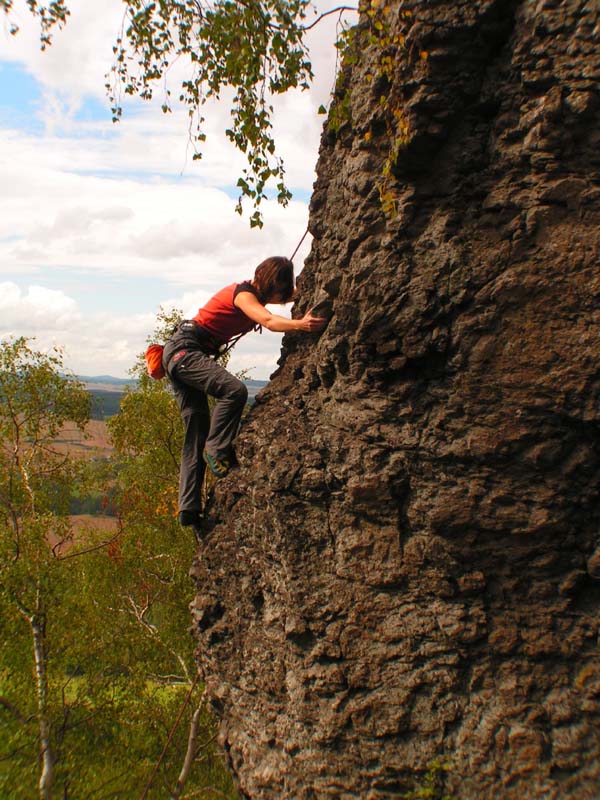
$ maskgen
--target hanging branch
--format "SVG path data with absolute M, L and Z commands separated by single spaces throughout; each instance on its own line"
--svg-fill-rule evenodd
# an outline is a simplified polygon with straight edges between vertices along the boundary
M 309 25 L 302 27 L 302 30 L 306 32 L 317 26 L 321 21 L 324 18 L 328 16 L 339 12 L 340 14 L 345 11 L 349 11 L 358 12 L 358 7 L 348 6 L 339 6 L 335 8 L 325 12 L 321 13 L 318 18 Z

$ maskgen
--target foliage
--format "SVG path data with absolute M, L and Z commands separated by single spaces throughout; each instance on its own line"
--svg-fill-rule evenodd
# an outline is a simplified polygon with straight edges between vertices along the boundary
M 147 514 L 145 503 L 126 504 L 117 528 L 109 534 L 92 526 L 72 538 L 67 509 L 74 493 L 89 494 L 98 480 L 106 481 L 105 465 L 78 465 L 52 448 L 52 439 L 66 421 L 84 426 L 89 410 L 89 395 L 78 382 L 61 377 L 61 355 L 36 353 L 23 338 L 0 346 L 0 462 L 3 505 L 0 526 L 0 796 L 20 800 L 97 796 L 127 800 L 138 795 L 154 768 L 192 682 L 194 672 L 187 606 L 189 595 L 187 568 L 193 552 L 193 541 L 176 525 L 172 514 Z M 156 452 L 146 462 L 143 441 L 129 442 L 127 431 L 135 431 L 146 412 L 155 413 L 152 401 L 148 407 L 135 402 L 121 428 L 124 466 L 119 485 L 122 498 L 152 497 L 152 481 L 175 484 L 175 473 L 167 452 L 162 465 Z M 196 767 L 187 784 L 191 791 L 210 785 L 226 799 L 236 796 L 213 744 L 212 722 L 201 704 L 202 687 L 196 684 L 190 700 L 200 718 Z M 160 798 L 175 785 L 186 749 L 188 732 L 184 723 L 177 732 L 147 798 Z M 134 463 L 138 458 L 148 469 Z
M 350 69 L 360 63 L 367 51 L 374 51 L 377 57 L 378 69 L 378 78 L 384 78 L 386 85 L 392 79 L 394 66 L 390 46 L 400 44 L 400 37 L 391 37 L 388 17 L 392 9 L 392 5 L 373 2 L 365 12 L 359 25 L 343 27 L 335 44 L 338 54 L 338 62 L 344 66 L 337 70 L 336 84 L 327 122 L 329 130 L 336 134 L 348 123 L 352 123 L 351 103 L 352 79 Z M 385 91 L 380 94 L 380 106 L 388 103 Z M 366 72 L 366 80 L 372 83 L 375 76 L 370 72 Z M 318 113 L 327 114 L 327 109 L 322 105 Z
M 262 227 L 261 202 L 267 198 L 267 187 L 274 183 L 278 202 L 286 206 L 292 196 L 285 182 L 285 165 L 277 153 L 272 130 L 273 98 L 294 88 L 307 89 L 314 77 L 306 43 L 306 32 L 328 14 L 357 9 L 351 6 L 341 6 L 323 14 L 311 24 L 306 24 L 307 11 L 312 7 L 310 0 L 154 0 L 124 0 L 123 23 L 113 48 L 114 62 L 106 84 L 115 123 L 123 116 L 123 96 L 137 96 L 150 101 L 158 90 L 163 113 L 171 113 L 173 97 L 168 78 L 174 63 L 183 67 L 184 77 L 174 95 L 187 110 L 189 119 L 189 137 L 194 149 L 194 160 L 203 157 L 200 148 L 206 138 L 203 113 L 207 102 L 225 95 L 231 99 L 231 124 L 225 131 L 226 136 L 246 157 L 247 165 L 236 183 L 240 191 L 236 209 L 241 215 L 244 198 L 252 202 L 251 227 Z M 64 24 L 69 13 L 64 0 L 56 0 L 45 5 L 32 0 L 26 0 L 31 12 L 40 19 L 42 50 L 51 42 L 50 29 Z M 15 0 L 0 0 L 0 8 L 9 14 Z M 12 25 L 11 32 L 16 33 L 19 27 Z
M 254 0 L 250 2 L 233 2 L 229 0 L 164 0 L 158 3 L 147 3 L 142 0 L 128 0 L 122 30 L 114 49 L 116 61 L 108 85 L 115 121 L 122 115 L 121 93 L 151 99 L 157 86 L 162 86 L 175 59 L 187 63 L 186 78 L 181 85 L 179 99 L 187 107 L 190 119 L 190 137 L 195 146 L 204 141 L 202 108 L 210 98 L 219 98 L 225 89 L 233 90 L 231 127 L 226 130 L 226 135 L 247 157 L 248 167 L 237 182 L 241 191 L 237 209 L 241 213 L 243 196 L 252 199 L 255 209 L 250 225 L 262 225 L 258 206 L 266 195 L 265 186 L 273 178 L 277 181 L 277 200 L 285 206 L 291 195 L 285 184 L 283 163 L 277 155 L 271 129 L 273 108 L 269 99 L 296 87 L 307 88 L 312 77 L 311 66 L 304 40 L 303 22 L 309 0 Z M 171 110 L 171 89 L 164 88 L 161 107 L 166 114 Z M 200 158 L 201 154 L 197 149 L 193 158 Z
M 190 686 L 194 671 L 188 607 L 191 587 L 188 577 L 188 570 L 195 548 L 194 536 L 177 522 L 177 479 L 183 432 L 178 407 L 167 381 L 155 381 L 147 375 L 142 353 L 131 373 L 137 378 L 137 385 L 125 391 L 119 414 L 108 420 L 108 427 L 115 448 L 118 467 L 116 500 L 122 525 L 127 535 L 120 540 L 113 554 L 117 580 L 124 588 L 115 610 L 138 624 L 138 635 L 143 637 L 136 646 L 136 657 L 146 658 L 145 664 L 154 666 L 154 678 L 162 682 L 176 679 L 183 685 Z M 204 753 L 204 763 L 195 765 L 185 790 L 199 789 L 210 781 L 228 799 L 236 796 L 229 777 L 214 750 Z M 183 316 L 177 309 L 169 312 L 160 310 L 154 332 L 148 338 L 148 342 L 164 343 Z M 167 769 L 172 771 L 183 760 L 181 738 L 169 755 Z M 205 738 L 209 738 L 210 720 L 204 713 L 202 724 Z
M 24 338 L 2 341 L 0 348 L 0 464 L 2 511 L 0 518 L 0 607 L 10 618 L 11 639 L 4 642 L 0 665 L 6 701 L 3 705 L 20 724 L 16 742 L 12 736 L 6 744 L 17 754 L 39 744 L 39 797 L 50 798 L 54 781 L 57 748 L 53 735 L 53 698 L 49 666 L 50 650 L 49 632 L 54 610 L 61 596 L 59 549 L 70 538 L 67 520 L 70 484 L 77 478 L 77 467 L 70 458 L 56 451 L 52 445 L 62 427 L 70 421 L 82 429 L 89 416 L 90 397 L 81 383 L 61 378 L 62 358 L 58 350 L 47 354 L 34 351 Z M 28 640 L 33 659 L 25 673 L 18 676 L 17 688 L 11 682 L 15 640 L 22 636 Z M 25 742 L 20 741 L 28 729 L 31 737 Z
M 60 28 L 64 26 L 70 13 L 65 4 L 65 0 L 53 0 L 46 5 L 35 0 L 27 0 L 27 5 L 33 16 L 38 18 L 40 23 L 40 35 L 41 49 L 44 50 L 51 44 L 51 29 L 56 26 Z M 14 0 L 0 0 L 0 11 L 4 11 L 10 21 L 10 14 L 14 5 Z M 18 25 L 13 22 L 10 25 L 10 31 L 11 35 L 15 35 L 19 30 Z
M 176 484 L 182 440 L 181 426 L 177 404 L 165 381 L 157 381 L 148 377 L 142 352 L 130 372 L 137 380 L 135 388 L 126 390 L 121 400 L 120 413 L 108 420 L 108 427 L 117 455 L 119 465 L 120 505 L 121 513 L 131 524 L 140 519 L 158 528 L 174 526 L 176 513 Z M 180 310 L 165 311 L 161 309 L 158 314 L 156 327 L 148 342 L 165 343 L 183 316 Z
M 102 458 L 83 462 L 80 466 L 79 479 L 76 485 L 71 486 L 69 509 L 69 515 L 98 515 L 116 517 L 116 507 L 115 466 L 109 458 Z
M 89 417 L 90 399 L 83 385 L 73 379 L 64 380 L 59 374 L 62 367 L 62 357 L 59 350 L 47 354 L 35 352 L 24 338 L 3 341 L 0 346 L 0 499 L 4 524 L 12 529 L 13 561 L 18 561 L 21 548 L 25 544 L 23 530 L 30 522 L 37 525 L 39 519 L 56 511 L 64 514 L 68 506 L 69 486 L 76 480 L 80 466 L 70 458 L 54 449 L 53 444 L 63 426 L 69 421 L 82 430 Z
M 389 142 L 389 148 L 381 170 L 378 186 L 381 209 L 388 219 L 397 217 L 399 197 L 394 172 L 401 154 L 405 151 L 411 140 L 411 129 L 401 101 L 391 88 L 397 68 L 397 52 L 405 48 L 405 38 L 403 34 L 393 31 L 389 18 L 394 6 L 388 3 L 372 2 L 365 11 L 360 24 L 343 30 L 336 43 L 344 68 L 339 71 L 327 124 L 330 132 L 337 135 L 346 124 L 352 125 L 351 93 L 353 88 L 351 68 L 360 63 L 365 53 L 369 53 L 369 70 L 365 72 L 365 80 L 371 84 L 378 97 L 378 112 L 371 121 L 369 130 L 364 133 L 364 142 L 370 142 L 373 137 L 373 129 L 384 125 Z M 410 20 L 414 14 L 410 9 L 400 11 L 400 18 L 405 21 Z M 419 51 L 418 58 L 427 62 L 428 55 L 427 51 Z M 326 113 L 326 109 L 322 106 L 319 113 Z M 376 61 L 370 61 L 373 54 Z
M 52 740 L 55 754 L 54 781 L 55 796 L 81 798 L 97 792 L 99 797 L 127 799 L 138 796 L 159 757 L 188 690 L 188 683 L 156 679 L 151 670 L 176 663 L 154 639 L 144 634 L 134 614 L 127 611 L 125 600 L 130 579 L 125 558 L 121 563 L 101 550 L 86 557 L 54 562 L 63 572 L 54 583 L 62 591 L 50 601 L 52 613 L 48 615 L 48 715 L 52 722 Z M 3 706 L 0 745 L 3 760 L 0 779 L 0 796 L 17 800 L 29 800 L 36 796 L 37 738 L 36 709 L 28 678 L 34 664 L 24 626 L 18 626 L 9 608 L 0 603 L 2 652 L 0 656 L 0 678 Z M 197 788 L 208 784 L 219 788 L 225 797 L 232 797 L 230 783 L 212 743 L 200 751 L 201 767 L 188 785 Z M 185 721 L 177 733 L 149 798 L 165 797 L 165 786 L 174 787 L 185 748 L 187 734 Z M 212 740 L 212 721 L 203 709 L 200 746 Z M 122 598 L 115 591 L 116 580 L 124 581 Z M 170 603 L 169 613 L 186 611 Z M 200 687 L 193 698 L 195 706 L 200 702 Z M 114 597 L 114 607 L 106 604 L 107 597 Z

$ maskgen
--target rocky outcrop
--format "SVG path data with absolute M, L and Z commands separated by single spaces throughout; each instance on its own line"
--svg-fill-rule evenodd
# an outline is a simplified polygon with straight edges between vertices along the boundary
M 286 336 L 279 369 L 247 418 L 238 442 L 241 468 L 218 485 L 208 539 L 195 564 L 194 628 L 209 697 L 221 720 L 221 738 L 244 796 L 258 800 L 388 800 L 405 796 L 438 758 L 448 767 L 432 767 L 446 793 L 460 799 L 595 798 L 600 794 L 600 665 L 598 638 L 600 599 L 600 95 L 600 20 L 597 0 L 417 0 L 364 9 L 324 135 L 311 211 L 312 251 L 301 277 L 298 314 L 326 295 L 332 320 L 320 338 Z

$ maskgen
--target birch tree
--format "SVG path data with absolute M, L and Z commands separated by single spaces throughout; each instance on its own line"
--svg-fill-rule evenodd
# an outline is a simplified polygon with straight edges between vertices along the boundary
M 35 697 L 39 744 L 39 798 L 49 800 L 54 779 L 55 753 L 51 735 L 48 690 L 48 615 L 52 613 L 54 562 L 60 545 L 69 537 L 67 522 L 69 489 L 76 467 L 70 458 L 54 449 L 53 444 L 63 426 L 68 422 L 82 429 L 89 416 L 90 398 L 80 382 L 63 380 L 59 373 L 62 363 L 59 352 L 45 354 L 33 351 L 24 338 L 3 344 L 0 350 L 0 492 L 1 503 L 0 588 L 7 604 L 13 608 L 28 629 L 32 654 L 32 693 Z
M 203 689 L 195 677 L 188 613 L 191 586 L 187 574 L 195 543 L 178 525 L 170 502 L 176 480 L 180 417 L 165 386 L 144 383 L 132 394 L 119 426 L 121 443 L 114 468 L 120 487 L 121 518 L 115 534 L 91 528 L 73 538 L 69 522 L 69 500 L 89 471 L 58 447 L 57 438 L 66 425 L 83 428 L 89 413 L 89 395 L 77 380 L 64 378 L 60 353 L 37 353 L 24 338 L 0 343 L 0 796 L 17 800 L 99 797 L 123 800 L 134 798 L 152 773 L 156 775 L 147 792 L 148 800 L 166 796 L 164 786 L 198 792 L 211 785 L 216 796 L 234 798 L 235 792 L 213 740 L 213 724 L 201 701 Z M 166 741 L 188 693 L 190 700 L 163 756 Z M 140 425 L 140 420 L 153 418 L 153 425 Z

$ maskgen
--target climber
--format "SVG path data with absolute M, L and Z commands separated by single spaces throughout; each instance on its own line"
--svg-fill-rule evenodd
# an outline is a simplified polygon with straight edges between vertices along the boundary
M 246 385 L 214 360 L 225 346 L 250 331 L 264 327 L 273 332 L 301 331 L 310 333 L 319 332 L 325 327 L 327 320 L 313 315 L 310 311 L 300 319 L 290 319 L 272 313 L 264 306 L 269 303 L 284 304 L 291 301 L 295 294 L 293 264 L 288 258 L 272 256 L 258 265 L 252 280 L 232 284 L 222 289 L 201 308 L 193 319 L 181 322 L 165 345 L 163 353 L 163 365 L 179 405 L 185 429 L 179 480 L 179 521 L 182 526 L 191 526 L 199 539 L 202 535 L 202 511 L 201 490 L 206 464 L 216 478 L 224 477 L 237 463 L 232 445 L 248 396 Z M 206 395 L 214 397 L 216 402 L 211 419 Z

